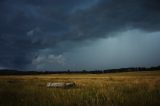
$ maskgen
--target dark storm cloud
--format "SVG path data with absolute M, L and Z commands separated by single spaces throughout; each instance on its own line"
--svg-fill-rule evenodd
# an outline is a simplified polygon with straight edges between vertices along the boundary
M 65 47 L 57 48 L 57 45 L 64 42 L 72 42 L 83 41 L 89 39 L 93 39 L 105 37 L 109 36 L 109 33 L 121 30 L 128 28 L 137 28 L 142 29 L 148 31 L 156 31 L 160 30 L 160 1 L 158 0 L 96 0 L 13 0 L 1 0 L 0 3 L 0 65 L 5 67 L 22 68 L 31 63 L 32 59 L 37 55 L 38 51 L 46 48 L 51 49 L 53 53 L 60 53 L 72 47 L 66 46 Z
M 78 11 L 72 16 L 70 18 L 72 24 L 73 30 L 71 35 L 73 35 L 75 39 L 82 39 L 94 37 L 106 36 L 106 34 L 112 31 L 121 30 L 123 30 L 123 28 L 131 27 L 134 28 L 138 28 L 151 31 L 158 30 L 160 29 L 160 22 L 159 24 L 160 18 L 160 7 L 159 9 L 160 2 L 157 0 L 122 0 L 124 1 L 116 0 L 102 0 L 96 5 L 86 11 Z M 75 36 L 75 35 L 79 35 L 80 36 Z

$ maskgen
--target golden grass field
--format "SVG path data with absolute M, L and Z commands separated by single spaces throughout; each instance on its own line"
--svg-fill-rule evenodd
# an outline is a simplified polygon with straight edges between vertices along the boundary
M 160 106 L 160 71 L 147 72 L 124 72 L 120 73 L 100 74 L 61 74 L 39 75 L 34 75 L 12 76 L 14 75 L 6 76 L 0 76 L 0 106 Z M 47 88 L 46 86 L 48 82 L 67 82 L 69 81 L 73 81 L 76 83 L 76 87 L 72 88 Z

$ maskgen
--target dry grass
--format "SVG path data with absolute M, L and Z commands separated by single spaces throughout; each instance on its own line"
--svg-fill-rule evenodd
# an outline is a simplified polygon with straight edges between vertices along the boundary
M 132 72 L 126 73 L 104 74 L 61 74 L 47 75 L 13 76 L 0 76 L 0 106 L 160 106 L 160 100 L 159 102 L 160 94 L 160 72 L 157 71 L 153 72 Z M 66 82 L 68 81 L 74 81 L 78 85 L 74 88 L 67 89 L 59 88 L 47 88 L 46 86 L 47 82 Z

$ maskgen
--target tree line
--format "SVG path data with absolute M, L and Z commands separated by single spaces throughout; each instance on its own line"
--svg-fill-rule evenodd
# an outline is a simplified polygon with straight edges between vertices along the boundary
M 84 73 L 92 74 L 96 74 L 109 73 L 113 73 L 124 72 L 128 72 L 143 71 L 160 71 L 160 66 L 156 66 L 154 67 L 148 67 L 150 68 L 142 67 L 136 67 L 124 68 L 114 69 L 98 70 L 93 70 L 89 71 L 85 70 L 79 71 L 73 71 L 69 70 L 63 71 L 27 71 L 7 69 L 1 69 L 0 71 L 0 75 L 32 75 L 47 74 L 66 74 L 64 73 L 69 74 L 77 74 L 75 73 L 80 74 L 84 74 L 82 73 L 86 74 Z

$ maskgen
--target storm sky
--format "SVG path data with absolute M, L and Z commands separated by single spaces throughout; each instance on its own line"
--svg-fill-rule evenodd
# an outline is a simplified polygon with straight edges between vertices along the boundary
M 160 65 L 160 0 L 0 0 L 0 68 L 8 68 L 24 70 L 51 70 L 55 71 L 68 70 L 90 70 L 105 69 L 127 67 L 147 67 Z

